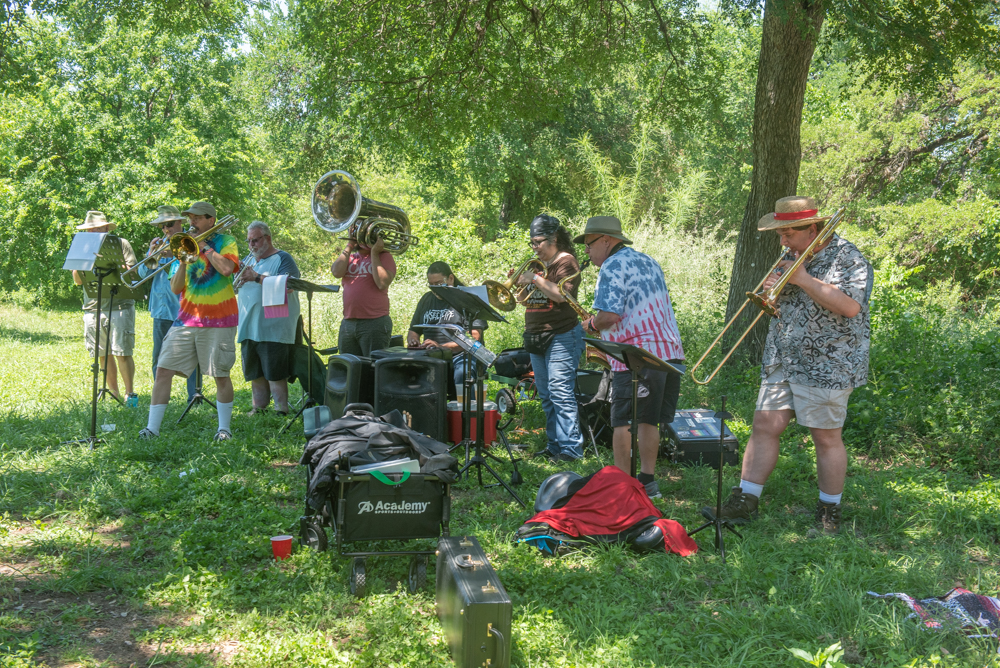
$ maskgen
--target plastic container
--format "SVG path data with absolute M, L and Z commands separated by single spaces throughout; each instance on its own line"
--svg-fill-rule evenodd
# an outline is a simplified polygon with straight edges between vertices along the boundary
M 460 442 L 462 437 L 462 404 L 456 400 L 447 403 L 447 419 L 449 440 L 454 443 Z M 484 406 L 484 443 L 488 446 L 494 443 L 497 437 L 497 427 L 500 417 L 497 405 L 491 401 L 485 401 Z M 470 437 L 475 441 L 477 425 L 476 410 L 476 401 L 470 401 L 471 418 L 470 423 Z

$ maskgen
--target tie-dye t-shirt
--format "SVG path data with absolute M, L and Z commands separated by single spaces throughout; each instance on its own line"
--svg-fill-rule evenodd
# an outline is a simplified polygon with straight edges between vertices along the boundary
M 206 259 L 205 254 L 201 253 L 196 263 L 187 265 L 187 274 L 185 288 L 180 297 L 180 307 L 175 324 L 180 326 L 221 328 L 238 326 L 238 304 L 233 288 L 232 276 L 223 276 Z M 219 254 L 235 263 L 236 267 L 234 273 L 239 270 L 240 259 L 235 238 L 225 234 L 215 234 L 206 241 L 207 245 Z M 174 262 L 169 270 L 169 274 L 172 278 L 180 266 L 178 262 Z
M 620 315 L 622 320 L 601 333 L 603 339 L 639 347 L 652 353 L 662 360 L 683 360 L 684 356 L 679 333 L 662 270 L 657 262 L 647 255 L 626 246 L 606 259 L 600 269 L 595 290 L 594 309 Z M 612 359 L 612 370 L 625 371 L 625 365 Z

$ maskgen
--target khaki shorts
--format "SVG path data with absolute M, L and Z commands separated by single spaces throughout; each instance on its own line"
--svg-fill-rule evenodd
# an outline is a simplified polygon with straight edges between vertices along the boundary
M 785 378 L 784 370 L 779 367 L 762 382 L 756 406 L 756 411 L 794 410 L 798 424 L 809 428 L 826 429 L 842 428 L 846 419 L 848 399 L 854 389 L 827 389 L 789 383 Z
M 111 355 L 122 357 L 132 356 L 135 342 L 135 311 L 134 305 L 119 309 L 115 309 L 111 314 L 111 346 Z M 84 327 L 85 341 L 89 355 L 94 356 L 97 312 L 87 311 L 84 314 Z M 102 331 L 99 340 L 99 347 L 98 356 L 104 356 L 107 342 L 107 333 L 104 329 L 108 323 L 108 312 L 101 311 L 101 318 Z
M 177 326 L 170 329 L 164 338 L 158 362 L 158 368 L 164 368 L 188 376 L 200 365 L 203 374 L 214 378 L 228 377 L 236 359 L 235 344 L 236 327 L 220 328 Z

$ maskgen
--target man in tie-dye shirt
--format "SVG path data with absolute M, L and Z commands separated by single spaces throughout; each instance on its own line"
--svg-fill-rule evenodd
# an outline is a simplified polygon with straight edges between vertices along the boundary
M 653 258 L 630 247 L 632 242 L 622 235 L 620 220 L 612 216 L 599 216 L 588 219 L 584 233 L 573 240 L 584 244 L 589 258 L 600 270 L 595 290 L 594 308 L 598 313 L 583 324 L 584 331 L 607 340 L 639 347 L 666 361 L 680 363 L 685 359 L 662 268 Z M 654 474 L 660 440 L 659 425 L 673 421 L 680 388 L 680 375 L 646 368 L 640 372 L 637 398 L 638 446 L 641 469 L 637 477 L 651 498 L 661 497 Z M 628 473 L 631 468 L 631 374 L 622 363 L 612 359 L 613 378 L 611 419 L 615 465 Z
M 140 432 L 140 438 L 152 438 L 158 435 L 170 394 L 172 380 L 175 375 L 187 377 L 200 365 L 205 374 L 214 378 L 217 392 L 218 429 L 215 440 L 231 439 L 230 425 L 234 392 L 229 372 L 235 362 L 235 336 L 238 323 L 238 307 L 231 277 L 240 263 L 235 237 L 217 232 L 199 243 L 200 252 L 195 262 L 187 264 L 182 257 L 175 260 L 169 270 L 171 290 L 181 298 L 177 320 L 163 341 L 154 384 L 147 427 Z M 192 235 L 197 236 L 209 231 L 216 223 L 216 210 L 209 202 L 196 202 L 183 213 L 190 219 Z

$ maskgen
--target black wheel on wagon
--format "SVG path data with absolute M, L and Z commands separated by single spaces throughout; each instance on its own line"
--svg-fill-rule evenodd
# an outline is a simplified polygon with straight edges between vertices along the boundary
M 323 552 L 327 550 L 328 546 L 328 540 L 324 528 L 321 526 L 320 519 L 316 517 L 303 517 L 300 523 L 300 545 L 318 552 Z
M 408 587 L 411 594 L 423 589 L 427 583 L 427 574 L 428 562 L 426 556 L 414 556 L 410 561 L 408 577 Z
M 353 559 L 350 584 L 350 588 L 351 594 L 358 598 L 364 597 L 366 584 L 366 566 L 364 558 L 357 557 Z
M 501 388 L 496 393 L 494 397 L 494 402 L 497 406 L 498 412 L 502 414 L 510 415 L 515 413 L 517 407 L 515 397 L 512 391 L 507 388 Z

